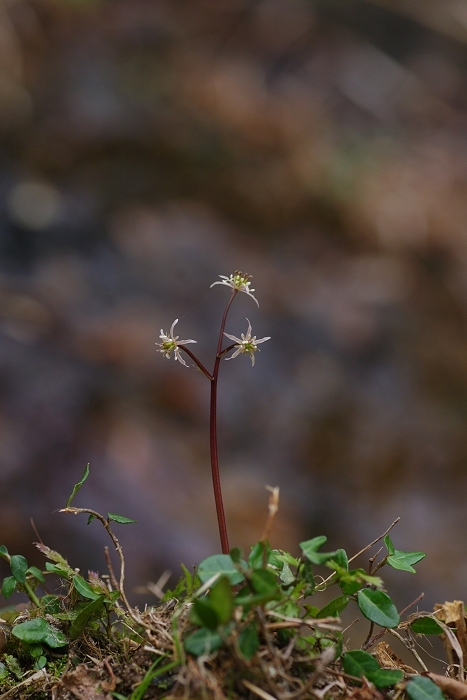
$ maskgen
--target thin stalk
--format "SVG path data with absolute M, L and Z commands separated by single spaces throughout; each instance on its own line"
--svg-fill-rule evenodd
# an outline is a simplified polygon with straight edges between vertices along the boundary
M 226 354 L 234 348 L 236 347 L 236 344 L 234 343 L 223 349 L 221 353 L 218 354 L 220 360 Z
M 222 349 L 223 337 L 227 316 L 231 305 L 237 293 L 237 289 L 233 289 L 231 296 L 224 311 L 221 324 L 216 357 L 214 367 L 212 374 L 211 389 L 210 412 L 210 443 L 211 465 L 214 495 L 222 550 L 223 554 L 228 554 L 230 550 L 221 488 L 218 457 L 217 434 L 217 389 L 220 361 L 223 354 Z
M 22 584 L 24 588 L 27 595 L 31 601 L 36 607 L 40 607 L 40 602 L 36 595 L 35 594 L 32 588 L 27 581 L 26 581 Z
M 213 381 L 213 377 L 200 361 L 198 359 L 191 350 L 182 345 L 178 345 L 178 349 L 183 351 L 194 361 L 197 366 L 206 377 L 211 381 Z

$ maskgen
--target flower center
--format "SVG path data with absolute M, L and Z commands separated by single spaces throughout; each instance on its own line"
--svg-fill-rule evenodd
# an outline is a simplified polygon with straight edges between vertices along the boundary
M 251 276 L 238 272 L 236 272 L 233 277 L 233 282 L 236 288 L 246 287 L 250 284 L 249 280 Z

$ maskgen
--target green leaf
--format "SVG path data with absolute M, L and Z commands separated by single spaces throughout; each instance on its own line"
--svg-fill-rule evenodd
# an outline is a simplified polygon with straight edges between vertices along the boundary
M 243 556 L 243 552 L 242 548 L 238 547 L 235 547 L 230 550 L 230 555 L 233 561 L 238 564 L 241 560 Z
M 49 559 L 56 564 L 59 565 L 62 571 L 67 572 L 64 574 L 66 577 L 75 576 L 75 571 L 70 566 L 67 561 L 62 555 L 46 546 L 40 543 L 35 543 L 37 548 Z M 46 565 L 46 569 L 49 570 L 47 567 L 47 562 Z
M 281 592 L 277 584 L 276 577 L 273 572 L 265 569 L 257 569 L 252 572 L 250 580 L 251 585 L 255 593 L 253 595 L 248 593 L 243 590 L 234 600 L 234 604 L 244 606 L 261 605 L 271 600 L 278 599 L 281 597 Z
M 412 573 L 416 573 L 416 571 L 412 565 L 417 563 L 423 559 L 426 555 L 424 552 L 404 552 L 397 550 L 395 550 L 393 555 L 388 556 L 387 562 L 390 566 L 396 569 L 406 571 Z
M 347 570 L 339 566 L 335 561 L 331 561 L 328 565 L 335 570 L 337 575 L 336 582 L 341 588 L 343 593 L 346 595 L 352 595 L 365 586 L 372 585 L 378 588 L 382 586 L 382 581 L 379 577 L 367 575 L 363 569 Z
M 72 623 L 69 630 L 69 636 L 71 641 L 77 639 L 81 634 L 92 618 L 95 618 L 103 610 L 105 597 L 104 595 L 100 595 L 85 606 L 80 611 Z
M 267 594 L 250 594 L 241 592 L 242 593 L 234 598 L 234 601 L 237 606 L 242 606 L 247 607 L 263 605 L 268 602 L 272 600 L 276 600 L 280 598 L 280 592 L 275 592 Z
M 34 670 L 39 670 L 45 667 L 47 663 L 47 659 L 45 656 L 41 655 L 36 661 L 34 665 Z
M 246 659 L 250 660 L 258 650 L 260 645 L 257 628 L 255 623 L 252 623 L 244 628 L 240 634 L 238 640 L 239 647 L 242 654 Z
M 232 585 L 236 585 L 244 580 L 244 576 L 236 567 L 230 555 L 224 554 L 210 556 L 202 561 L 199 565 L 197 573 L 202 582 L 204 583 L 217 574 L 224 575 L 226 576 Z
M 195 589 L 199 587 L 200 583 L 200 579 L 195 573 L 191 573 L 185 566 L 183 563 L 179 563 L 183 572 L 183 576 L 180 577 L 176 585 L 175 589 L 172 590 L 168 589 L 164 595 L 162 602 L 175 598 L 179 599 L 183 597 L 189 597 L 194 593 Z
M 231 586 L 228 577 L 223 574 L 215 583 L 212 587 L 209 594 L 209 601 L 212 607 L 216 612 L 218 619 L 221 624 L 225 624 L 231 620 L 234 606 Z
M 197 624 L 201 624 L 209 629 L 214 630 L 221 624 L 225 624 L 231 620 L 234 605 L 233 602 L 231 586 L 227 577 L 223 575 L 213 585 L 208 596 L 196 599 L 193 606 L 191 620 Z
M 41 598 L 41 604 L 45 613 L 53 615 L 60 612 L 62 609 L 61 603 L 61 599 L 54 595 L 46 595 Z
M 13 576 L 9 576 L 4 578 L 1 590 L 1 592 L 5 599 L 9 598 L 12 594 L 16 588 L 17 580 Z
M 343 549 L 338 549 L 334 554 L 332 561 L 336 563 L 340 567 L 348 571 L 349 567 L 347 552 Z
M 43 652 L 43 647 L 39 644 L 35 645 L 30 645 L 29 650 L 30 655 L 34 658 L 37 658 L 41 656 Z
M 45 579 L 42 573 L 37 567 L 33 566 L 32 566 L 30 567 L 29 567 L 26 573 L 29 574 L 33 575 L 40 583 L 45 583 Z
M 391 539 L 389 535 L 384 536 L 384 543 L 387 549 L 388 553 L 389 556 L 393 555 L 395 551 L 395 549 Z
M 316 617 L 319 619 L 327 617 L 337 617 L 341 611 L 347 607 L 349 600 L 348 596 L 341 596 L 332 600 L 324 607 L 320 610 Z
M 359 570 L 348 571 L 340 567 L 335 569 L 337 574 L 337 583 L 341 588 L 344 595 L 352 595 L 368 584 L 361 578 L 361 573 L 365 573 L 363 569 Z
M 122 524 L 127 524 L 136 523 L 137 521 L 133 519 L 127 518 L 127 517 L 111 513 L 108 513 L 108 519 L 109 521 L 113 521 Z
M 88 599 L 95 600 L 100 597 L 91 587 L 85 580 L 84 578 L 79 575 L 75 575 L 73 579 L 73 585 L 76 590 L 84 597 Z
M 70 573 L 68 569 L 66 568 L 62 568 L 64 567 L 59 564 L 54 564 L 50 562 L 46 562 L 45 564 L 45 568 L 47 572 L 58 574 L 56 575 L 62 576 L 67 578 L 68 577 Z
M 1 545 L 0 548 L 0 557 L 4 559 L 9 562 L 10 560 L 10 556 L 7 549 L 4 545 Z
M 70 507 L 72 501 L 88 477 L 90 469 L 90 464 L 88 463 L 85 468 L 82 476 L 79 482 L 77 482 L 74 486 L 70 496 L 67 501 L 66 508 Z
M 295 576 L 292 572 L 288 563 L 284 561 L 280 575 L 280 579 L 283 584 L 288 585 L 292 584 L 295 580 Z
M 395 549 L 391 539 L 388 534 L 384 539 L 384 540 L 388 553 L 387 563 L 395 569 L 407 571 L 411 573 L 417 573 L 412 566 L 422 560 L 427 555 L 422 552 L 405 552 Z
M 393 670 L 381 669 L 376 659 L 366 652 L 360 650 L 356 650 L 345 653 L 342 658 L 345 672 L 358 677 L 365 677 L 377 687 L 382 688 L 394 685 L 402 680 L 404 676 L 403 672 L 399 670 Z
M 304 554 L 311 563 L 317 565 L 325 564 L 328 561 L 335 558 L 337 552 L 323 553 L 318 552 L 318 550 L 328 539 L 324 536 L 319 536 L 299 544 Z
M 364 676 L 368 678 L 371 673 L 380 670 L 380 666 L 374 657 L 363 651 L 357 650 L 347 652 L 343 655 L 342 659 L 344 671 L 349 674 L 358 677 L 362 677 Z
M 396 608 L 388 595 L 382 591 L 367 588 L 358 591 L 358 606 L 365 617 L 371 621 L 385 628 L 396 628 L 399 624 L 400 618 Z
M 58 630 L 48 623 L 47 624 L 49 628 L 49 632 L 44 642 L 51 648 L 59 648 L 68 645 L 68 640 L 62 632 Z
M 260 594 L 265 596 L 276 595 L 279 591 L 275 575 L 271 571 L 264 569 L 257 569 L 252 572 L 250 581 L 255 593 Z
M 319 608 L 310 604 L 305 604 L 304 607 L 306 611 L 308 617 L 313 618 L 311 619 L 316 619 L 319 612 Z M 299 617 L 299 614 L 294 616 Z
M 12 634 L 21 641 L 28 644 L 46 644 L 52 648 L 56 648 L 65 646 L 69 643 L 63 633 L 51 626 L 47 621 L 42 618 L 36 618 L 18 624 L 12 628 Z
M 403 671 L 396 669 L 380 669 L 372 674 L 369 680 L 378 688 L 383 688 L 387 687 L 392 686 L 402 681 L 404 677 Z
M 0 662 L 0 680 L 4 679 L 8 674 L 8 670 L 6 666 L 3 662 Z
M 218 632 L 212 631 L 205 628 L 201 628 L 189 636 L 184 641 L 184 647 L 187 652 L 195 656 L 198 656 L 211 653 L 222 647 L 223 641 Z
M 20 555 L 12 555 L 10 561 L 10 565 L 11 571 L 14 577 L 19 583 L 24 584 L 26 581 L 26 573 L 28 569 L 28 564 L 24 556 Z
M 255 569 L 264 568 L 265 564 L 268 560 L 271 552 L 269 543 L 261 541 L 252 547 L 248 560 L 248 564 L 250 568 Z
M 410 626 L 412 631 L 417 634 L 432 635 L 437 635 L 442 634 L 443 631 L 439 624 L 431 617 L 422 617 L 411 621 Z
M 193 604 L 192 613 L 190 616 L 191 621 L 211 630 L 216 630 L 220 623 L 218 615 L 216 611 L 212 606 L 208 598 L 208 597 L 196 599 Z
M 306 593 L 308 595 L 312 595 L 314 591 L 316 586 L 314 576 L 313 568 L 311 563 L 309 560 L 305 560 L 300 568 L 300 576 L 308 585 L 308 589 Z
M 278 569 L 280 564 L 286 563 L 290 566 L 298 567 L 300 563 L 299 559 L 295 558 L 289 553 L 282 550 L 272 550 L 269 559 L 270 564 L 277 562 Z M 275 562 L 272 561 L 274 557 Z
M 199 586 L 200 582 L 199 576 L 195 573 L 190 572 L 184 564 L 180 562 L 180 566 L 184 575 L 181 580 L 185 582 L 186 594 L 188 596 L 192 595 L 195 589 Z
M 381 578 L 377 576 L 373 576 L 365 573 L 362 569 L 362 573 L 358 574 L 360 575 L 362 580 L 366 582 L 368 586 L 373 586 L 376 588 L 382 588 L 383 586 L 383 582 Z
M 411 700 L 444 700 L 443 694 L 438 686 L 430 679 L 424 676 L 417 676 L 409 681 L 406 687 L 406 691 Z

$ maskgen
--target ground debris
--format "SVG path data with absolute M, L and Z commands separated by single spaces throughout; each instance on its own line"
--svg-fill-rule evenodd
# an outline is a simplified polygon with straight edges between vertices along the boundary
M 88 668 L 85 664 L 80 664 L 72 671 L 67 672 L 62 678 L 61 682 L 65 688 L 71 692 L 78 700 L 112 700 L 112 696 L 108 693 L 103 692 L 102 683 L 93 669 Z

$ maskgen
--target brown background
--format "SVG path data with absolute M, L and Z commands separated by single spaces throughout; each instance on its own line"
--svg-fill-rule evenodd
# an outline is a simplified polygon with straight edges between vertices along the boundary
M 106 540 L 97 523 L 57 514 L 88 461 L 92 475 L 75 503 L 136 518 L 138 525 L 119 529 L 128 559 L 130 588 L 157 578 L 167 566 L 176 572 L 179 559 L 189 566 L 219 549 L 210 482 L 208 442 L 208 386 L 203 376 L 155 353 L 157 337 L 178 316 L 180 337 L 197 339 L 200 358 L 211 367 L 226 289 L 208 285 L 238 268 L 252 274 L 261 309 L 243 294 L 236 301 L 226 330 L 238 336 L 250 318 L 257 336 L 271 335 L 253 368 L 244 356 L 221 367 L 219 418 L 221 465 L 231 542 L 246 547 L 260 537 L 267 512 L 266 484 L 280 485 L 282 501 L 272 543 L 296 552 L 300 540 L 327 533 L 330 546 L 356 551 L 402 515 L 394 536 L 397 548 L 429 552 L 417 578 L 400 572 L 391 577 L 401 607 L 425 589 L 428 607 L 438 600 L 465 597 L 467 456 L 467 13 L 464 2 L 309 0 L 102 0 L 5 0 L 0 11 L 0 543 L 36 562 L 30 516 L 47 544 L 62 551 L 74 566 L 104 570 L 102 550 Z

